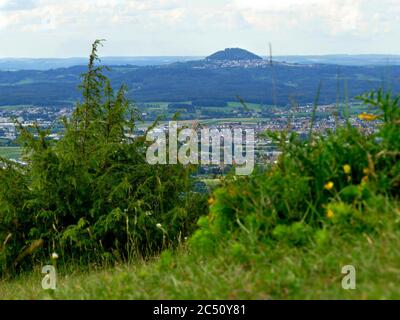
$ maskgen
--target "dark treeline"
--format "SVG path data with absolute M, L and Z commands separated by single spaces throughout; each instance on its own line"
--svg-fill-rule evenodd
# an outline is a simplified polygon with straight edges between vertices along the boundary
M 390 89 L 400 91 L 400 79 L 394 75 L 400 73 L 400 66 L 341 66 L 324 64 L 316 65 L 296 65 L 276 64 L 272 67 L 244 68 L 238 67 L 224 68 L 216 67 L 204 61 L 195 61 L 184 63 L 176 63 L 164 66 L 148 66 L 144 67 L 126 66 L 117 66 L 106 72 L 115 89 L 124 83 L 128 88 L 127 97 L 139 102 L 164 101 L 176 102 L 187 101 L 208 101 L 211 106 L 215 104 L 220 105 L 228 101 L 235 101 L 238 95 L 248 102 L 274 104 L 275 96 L 277 105 L 286 106 L 294 100 L 302 104 L 314 102 L 319 84 L 322 80 L 320 103 L 335 103 L 338 98 L 343 102 L 346 96 L 350 99 L 365 92 L 379 88 Z M 56 69 L 45 71 L 30 71 L 0 72 L 0 105 L 32 104 L 37 105 L 59 105 L 72 104 L 81 97 L 78 88 L 80 74 L 84 72 L 84 67 L 77 66 L 69 68 Z M 276 85 L 272 84 L 275 77 Z

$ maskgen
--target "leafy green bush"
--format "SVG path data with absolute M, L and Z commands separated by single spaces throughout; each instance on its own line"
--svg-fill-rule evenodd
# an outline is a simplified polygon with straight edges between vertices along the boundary
M 360 119 L 366 121 L 377 121 L 378 131 L 372 134 L 367 134 L 349 124 L 320 136 L 311 135 L 306 140 L 295 133 L 267 133 L 280 147 L 282 153 L 277 162 L 265 170 L 258 170 L 252 176 L 243 178 L 232 177 L 225 179 L 223 186 L 216 190 L 210 200 L 209 216 L 200 220 L 200 228 L 191 239 L 191 245 L 196 250 L 213 248 L 218 243 L 236 240 L 251 244 L 285 241 L 293 245 L 303 245 L 312 241 L 321 245 L 327 241 L 325 228 L 330 227 L 341 229 L 343 233 L 348 232 L 372 232 L 378 228 L 383 217 L 376 214 L 379 210 L 378 204 L 388 209 L 387 198 L 398 199 L 400 192 L 400 96 L 393 98 L 391 94 L 378 91 L 358 98 L 374 113 L 359 115 Z

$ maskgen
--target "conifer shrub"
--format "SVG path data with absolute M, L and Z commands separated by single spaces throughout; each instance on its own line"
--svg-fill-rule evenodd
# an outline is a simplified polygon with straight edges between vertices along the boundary
M 164 248 L 176 246 L 194 230 L 196 221 L 206 209 L 205 195 L 191 191 L 192 181 L 191 174 L 194 168 L 177 165 L 151 166 L 145 160 L 147 144 L 144 137 L 138 137 L 134 134 L 138 118 L 135 110 L 125 96 L 126 87 L 122 87 L 115 91 L 104 74 L 104 68 L 98 65 L 97 49 L 102 42 L 96 41 L 93 45 L 87 71 L 82 77 L 81 91 L 82 99 L 76 106 L 71 118 L 62 119 L 64 131 L 60 140 L 49 139 L 50 130 L 43 130 L 36 125 L 31 127 L 19 126 L 19 140 L 24 149 L 25 166 L 1 158 L 0 181 L 0 264 L 2 273 L 11 273 L 34 265 L 47 262 L 52 252 L 58 252 L 59 264 L 72 262 L 80 264 L 122 261 L 136 255 L 147 257 L 158 253 Z

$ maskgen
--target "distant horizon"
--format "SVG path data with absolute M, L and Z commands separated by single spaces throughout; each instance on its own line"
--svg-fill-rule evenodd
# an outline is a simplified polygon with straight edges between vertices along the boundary
M 282 54 L 274 55 L 271 57 L 324 57 L 333 56 L 371 56 L 382 57 L 387 56 L 400 57 L 400 53 L 398 54 L 384 53 L 335 53 L 313 54 L 303 54 Z M 177 54 L 173 55 L 110 55 L 102 56 L 100 52 L 99 59 L 123 59 L 127 58 L 129 59 L 134 58 L 138 59 L 143 58 L 205 58 L 211 54 L 201 55 L 181 55 Z M 87 59 L 88 56 L 81 55 L 83 56 L 72 56 L 58 57 L 42 56 L 38 57 L 22 56 L 21 57 L 15 56 L 0 56 L 0 60 L 53 60 L 76 59 Z M 253 53 L 256 54 L 265 59 L 269 59 L 270 55 L 260 55 L 255 52 L 248 50 Z
M 273 61 L 278 63 L 301 64 L 305 65 L 328 64 L 342 66 L 396 66 L 400 65 L 400 55 L 388 54 L 371 53 L 369 54 L 336 54 L 306 55 L 302 54 L 294 55 L 273 55 Z M 39 70 L 43 71 L 47 70 L 87 65 L 88 56 L 77 56 L 73 57 L 62 57 L 50 58 L 42 57 L 38 58 L 20 57 L 10 57 L 0 58 L 0 71 Z M 200 61 L 224 49 L 206 55 L 198 56 L 183 55 L 159 56 L 102 56 L 100 51 L 99 55 L 103 65 L 114 66 L 119 66 L 128 65 L 141 67 L 148 66 L 163 66 L 175 63 L 183 63 L 191 61 Z M 271 58 L 266 55 L 257 55 L 266 61 Z

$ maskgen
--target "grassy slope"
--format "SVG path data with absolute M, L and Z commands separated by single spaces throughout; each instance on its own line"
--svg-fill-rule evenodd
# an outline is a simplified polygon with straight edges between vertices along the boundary
M 323 247 L 312 244 L 305 248 L 298 248 L 281 243 L 274 247 L 261 247 L 250 249 L 246 260 L 238 261 L 223 250 L 216 257 L 191 255 L 183 247 L 177 255 L 166 255 L 153 261 L 96 270 L 64 273 L 59 274 L 57 291 L 49 293 L 41 289 L 41 277 L 40 270 L 13 280 L 0 282 L 0 299 L 194 299 L 345 299 L 400 298 L 400 244 L 398 240 L 400 233 L 400 212 L 397 208 L 396 218 L 376 235 L 360 235 L 345 239 L 331 232 L 328 242 Z M 348 264 L 355 265 L 357 272 L 357 290 L 344 290 L 341 286 L 342 276 L 341 267 Z

